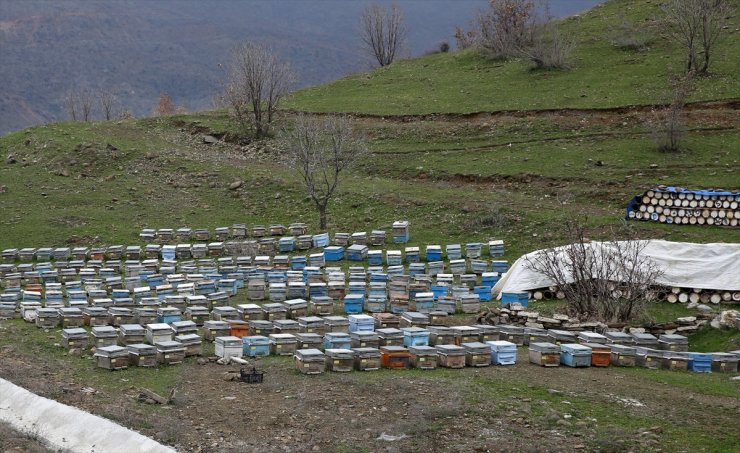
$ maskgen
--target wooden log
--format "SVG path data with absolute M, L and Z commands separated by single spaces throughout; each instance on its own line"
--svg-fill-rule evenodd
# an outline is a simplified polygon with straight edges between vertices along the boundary
M 710 301 L 711 303 L 716 304 L 720 303 L 721 299 L 721 295 L 718 293 L 712 293 L 710 297 Z
M 671 293 L 676 294 L 676 295 L 680 293 L 681 292 L 681 288 L 679 287 L 672 287 L 671 289 Z
M 701 303 L 706 304 L 710 302 L 710 298 L 711 294 L 707 292 L 703 292 L 700 296 L 700 299 Z
M 682 292 L 678 294 L 678 301 L 683 304 L 683 303 L 687 303 L 689 299 L 689 294 L 685 292 Z
M 533 292 L 532 297 L 536 300 L 542 300 L 544 297 L 544 292 L 540 290 L 538 290 Z
M 723 301 L 727 302 L 732 300 L 732 293 L 728 291 L 725 291 L 721 293 L 722 301 Z
M 700 294 L 696 292 L 693 292 L 689 294 L 689 301 L 693 303 L 698 303 L 700 300 Z
M 733 292 L 732 296 L 732 300 L 736 302 L 740 302 L 740 291 L 736 292 Z
M 666 298 L 667 302 L 671 303 L 675 303 L 678 301 L 678 297 L 677 294 L 673 293 L 669 293 Z

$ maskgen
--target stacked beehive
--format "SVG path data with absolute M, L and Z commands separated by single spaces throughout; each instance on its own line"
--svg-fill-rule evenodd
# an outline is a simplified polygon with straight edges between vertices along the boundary
M 632 199 L 627 207 L 627 219 L 650 221 L 671 224 L 711 225 L 737 227 L 740 221 L 740 191 L 698 190 L 690 190 L 675 187 L 657 186 Z

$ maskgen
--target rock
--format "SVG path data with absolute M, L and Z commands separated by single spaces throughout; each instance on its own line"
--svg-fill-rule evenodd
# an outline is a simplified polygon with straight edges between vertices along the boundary
M 229 189 L 231 190 L 235 190 L 243 186 L 243 181 L 239 180 L 234 182 L 233 182 L 229 185 Z
M 64 169 L 59 170 L 58 175 L 63 177 L 67 177 L 69 176 L 69 172 L 66 168 L 62 168 Z
M 560 321 L 569 321 L 569 317 L 567 315 L 561 314 L 555 314 L 554 313 L 553 318 Z
M 722 327 L 729 328 L 733 328 L 736 326 L 737 320 L 740 316 L 740 312 L 736 310 L 727 310 L 721 312 L 719 318 L 720 318 L 719 322 Z
M 654 163 L 652 165 L 651 163 L 649 167 L 652 169 L 658 168 L 658 165 Z
M 687 309 L 692 309 L 697 308 L 699 304 L 696 302 L 689 302 L 687 306 Z
M 119 149 L 108 142 L 106 145 L 106 150 L 111 151 L 116 151 Z
M 712 309 L 710 306 L 703 304 L 701 304 L 696 307 L 699 311 L 704 311 L 708 312 L 713 310 Z
M 6 164 L 15 164 L 17 161 L 16 157 L 12 154 L 9 154 L 6 159 Z
M 629 331 L 630 334 L 643 334 L 645 333 L 645 329 L 643 328 L 630 328 Z
M 0 185 L 0 194 L 8 192 L 7 191 L 7 186 L 5 185 Z
M 676 323 L 683 325 L 688 325 L 693 324 L 696 320 L 697 318 L 693 316 L 688 316 L 690 317 L 681 317 L 676 319 Z
M 210 362 L 209 361 L 208 359 L 201 357 L 197 359 L 197 363 L 200 365 L 205 365 Z
M 713 328 L 717 329 L 721 328 L 720 317 L 721 316 L 717 316 L 710 322 L 710 326 Z
M 203 142 L 206 144 L 214 144 L 218 142 L 218 140 L 214 137 L 210 135 L 205 135 L 203 138 Z
M 547 324 L 559 324 L 562 323 L 558 320 L 553 318 L 543 317 L 538 317 L 537 320 L 538 323 Z

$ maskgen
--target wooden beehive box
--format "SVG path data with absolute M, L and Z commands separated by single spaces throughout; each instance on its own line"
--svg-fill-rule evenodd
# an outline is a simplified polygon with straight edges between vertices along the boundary
M 196 356 L 202 355 L 202 338 L 198 335 L 194 333 L 190 333 L 186 334 L 175 335 L 174 341 L 181 343 L 184 348 L 185 357 Z
M 157 359 L 158 363 L 167 365 L 172 364 L 178 364 L 183 362 L 185 357 L 185 348 L 180 342 L 169 340 L 171 341 L 164 341 L 155 343 L 154 345 L 157 351 Z
M 530 344 L 528 353 L 530 362 L 545 367 L 556 367 L 560 365 L 560 350 L 559 346 L 548 342 L 535 342 Z
M 312 295 L 310 302 L 310 306 L 312 314 L 319 316 L 325 316 L 332 315 L 334 310 L 334 303 L 332 299 L 326 296 L 322 296 L 314 297 Z
M 726 353 L 721 352 L 717 353 L 712 353 L 712 362 L 711 366 L 712 372 L 718 372 L 737 373 L 738 369 L 738 362 L 740 358 L 735 355 L 731 353 Z
M 110 346 L 100 347 L 96 349 L 95 356 L 98 367 L 110 370 L 118 370 L 127 368 L 129 364 L 129 358 L 128 349 L 114 345 Z
M 270 340 L 268 337 L 261 335 L 253 335 L 242 338 L 244 355 L 251 357 L 262 357 L 270 355 Z
M 374 330 L 378 336 L 379 343 L 379 347 L 384 346 L 403 346 L 404 340 L 403 332 L 396 328 L 382 328 Z
M 308 312 L 308 304 L 306 300 L 298 298 L 300 299 L 291 299 L 286 301 L 284 305 L 286 306 L 287 310 L 286 314 L 288 318 L 292 319 L 296 319 L 307 316 Z
M 89 345 L 89 340 L 88 333 L 85 329 L 79 328 L 67 328 L 62 331 L 62 345 L 66 350 L 75 349 L 87 349 Z
M 197 334 L 198 330 L 196 323 L 191 320 L 184 320 L 182 321 L 177 321 L 170 324 L 173 330 L 175 335 Z
M 59 308 L 59 315 L 61 320 L 61 324 L 63 328 L 67 328 L 82 327 L 84 324 L 84 320 L 82 311 L 78 308 L 70 307 Z
M 452 368 L 457 369 L 465 367 L 466 359 L 466 352 L 462 346 L 445 344 L 436 346 L 439 367 Z
M 353 349 L 360 348 L 373 348 L 377 349 L 380 345 L 378 333 L 373 331 L 355 331 L 350 333 L 351 346 Z
M 664 334 L 659 337 L 658 341 L 660 349 L 665 351 L 680 352 L 688 352 L 688 338 L 684 336 L 675 334 Z
M 279 334 L 295 334 L 300 332 L 300 326 L 298 322 L 294 320 L 290 319 L 285 319 L 283 320 L 277 320 L 273 321 L 273 332 Z
M 383 368 L 394 369 L 406 369 L 410 367 L 410 354 L 407 348 L 400 346 L 380 346 L 381 356 L 381 364 Z
M 50 329 L 58 327 L 60 322 L 60 318 L 58 310 L 54 308 L 36 308 L 36 319 L 35 324 L 39 327 L 45 329 Z
M 133 309 L 133 322 L 141 325 L 145 325 L 153 323 L 156 323 L 157 319 L 156 309 L 148 307 L 138 307 Z
M 636 352 L 635 347 L 618 344 L 610 344 L 611 350 L 611 364 L 616 366 L 633 367 L 636 365 Z
M 465 342 L 460 344 L 464 348 L 466 355 L 466 365 L 473 367 L 485 367 L 491 365 L 491 350 L 490 346 L 480 342 L 477 341 L 473 342 Z
M 263 320 L 249 320 L 250 334 L 253 335 L 264 336 L 266 337 L 273 333 L 273 324 L 271 321 Z
M 485 344 L 490 347 L 491 353 L 491 363 L 495 365 L 515 365 L 517 358 L 517 346 L 513 343 L 500 340 L 494 340 L 488 341 Z
M 426 370 L 436 369 L 437 365 L 437 348 L 430 346 L 413 346 L 408 348 L 410 355 L 410 365 L 414 368 Z
M 205 322 L 209 321 L 210 313 L 207 307 L 201 306 L 190 306 L 186 308 L 186 318 L 192 321 L 199 326 L 203 326 Z
M 592 360 L 592 349 L 585 345 L 577 343 L 562 343 L 560 346 L 561 352 L 560 356 L 561 364 L 571 367 L 587 367 L 591 366 Z
M 229 306 L 220 306 L 218 307 L 214 307 L 211 312 L 211 319 L 215 321 L 224 321 L 241 320 L 241 316 L 237 309 L 233 307 Z
M 663 351 L 662 368 L 674 371 L 688 371 L 689 359 L 687 352 L 677 351 Z
M 442 326 L 430 326 L 426 329 L 430 332 L 429 344 L 432 346 L 447 344 L 455 344 L 455 334 L 450 327 Z
M 245 321 L 258 320 L 264 320 L 264 314 L 261 307 L 256 304 L 241 304 L 236 306 L 237 311 L 240 315 L 241 320 Z
M 372 371 L 380 369 L 381 365 L 381 361 L 380 360 L 381 354 L 379 349 L 374 347 L 358 347 L 356 348 L 352 348 L 354 355 L 354 368 L 359 371 Z
M 480 329 L 476 327 L 472 326 L 451 326 L 450 329 L 454 336 L 454 340 L 456 345 L 461 345 L 464 343 L 471 343 L 479 341 Z
M 522 346 L 524 343 L 524 338 L 525 336 L 523 327 L 507 325 L 499 325 L 495 327 L 499 333 L 499 340 L 508 341 L 517 344 L 517 346 Z
M 241 358 L 243 355 L 243 339 L 236 337 L 226 335 L 228 336 L 219 336 L 214 339 L 215 347 L 215 355 L 222 358 L 227 358 L 234 357 Z
M 323 336 L 315 333 L 299 333 L 295 335 L 297 342 L 296 349 L 318 349 L 323 347 Z
M 118 336 L 118 331 L 114 327 L 105 325 L 107 326 L 98 326 L 92 327 L 91 332 L 93 343 L 94 348 L 98 348 L 117 345 Z
M 203 338 L 209 341 L 214 341 L 218 337 L 222 337 L 230 336 L 231 329 L 229 323 L 225 321 L 209 321 L 204 321 L 202 328 Z
M 349 322 L 348 318 L 341 316 L 325 316 L 324 319 L 326 331 L 328 333 L 342 333 L 349 334 Z
M 591 348 L 591 366 L 598 367 L 606 367 L 610 365 L 611 361 L 611 347 L 603 343 L 581 343 L 585 346 Z
M 149 344 L 155 344 L 159 342 L 171 341 L 174 333 L 170 325 L 165 323 L 155 323 L 153 324 L 148 324 L 146 327 L 146 339 Z
M 132 344 L 144 343 L 146 339 L 146 331 L 144 327 L 138 324 L 122 324 L 119 328 L 119 336 L 118 340 L 121 346 L 126 346 Z
M 229 336 L 234 336 L 240 338 L 250 335 L 250 331 L 248 322 L 239 320 L 230 320 L 226 322 L 229 324 L 230 331 L 229 332 Z
M 272 321 L 280 319 L 286 319 L 287 309 L 285 305 L 281 303 L 270 303 L 262 305 L 264 319 L 268 321 Z
M 275 333 L 269 335 L 270 347 L 270 353 L 274 355 L 293 356 L 297 348 L 297 339 L 294 334 L 284 333 Z
M 297 321 L 299 325 L 299 332 L 304 333 L 315 333 L 323 336 L 326 330 L 326 327 L 324 319 L 317 316 L 308 316 L 304 317 L 299 317 Z
M 126 349 L 128 353 L 129 365 L 143 367 L 153 367 L 157 366 L 156 348 L 155 346 L 142 343 L 132 344 L 127 346 Z
M 304 374 L 318 374 L 323 373 L 326 367 L 326 355 L 319 350 L 314 348 L 306 348 L 297 350 L 294 356 L 297 370 Z
M 400 319 L 397 315 L 390 313 L 375 313 L 372 315 L 375 320 L 375 328 L 396 328 L 400 327 Z

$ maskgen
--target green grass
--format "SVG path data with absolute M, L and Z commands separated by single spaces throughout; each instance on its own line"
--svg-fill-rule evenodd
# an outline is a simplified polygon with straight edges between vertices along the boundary
M 705 328 L 689 336 L 690 346 L 690 350 L 698 352 L 719 352 L 735 350 L 740 350 L 740 332 L 736 329 L 721 329 Z
M 489 61 L 471 50 L 398 61 L 389 66 L 364 74 L 353 75 L 329 84 L 297 91 L 288 102 L 288 107 L 300 110 L 318 112 L 353 112 L 380 115 L 396 115 L 566 108 L 601 108 L 665 102 L 668 79 L 683 70 L 683 53 L 679 46 L 668 40 L 668 34 L 658 20 L 662 15 L 657 2 L 645 0 L 612 0 L 581 15 L 561 22 L 562 32 L 575 38 L 578 46 L 573 56 L 574 66 L 571 71 L 532 71 L 528 63 L 520 60 L 508 62 Z M 740 51 L 740 35 L 735 31 L 736 17 L 716 49 L 710 68 L 712 76 L 700 81 L 691 100 L 713 100 L 736 96 L 740 91 L 740 83 L 735 76 L 737 56 Z M 612 44 L 610 32 L 623 14 L 655 37 L 645 51 L 625 51 Z
M 670 387 L 675 387 L 700 394 L 717 396 L 736 397 L 740 391 L 740 383 L 730 379 L 738 374 L 713 373 L 709 374 L 659 369 L 653 370 L 641 368 L 619 368 L 620 372 L 625 374 L 655 381 Z

